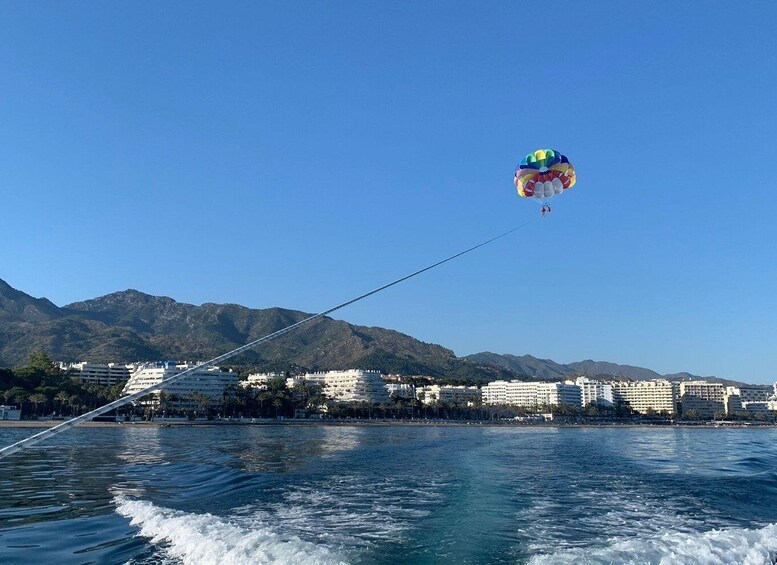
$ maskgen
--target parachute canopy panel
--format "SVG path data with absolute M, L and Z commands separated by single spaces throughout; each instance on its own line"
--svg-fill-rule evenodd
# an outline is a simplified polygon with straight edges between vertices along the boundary
M 574 167 L 564 155 L 553 149 L 539 149 L 524 157 L 516 169 L 514 176 L 514 183 L 520 196 L 528 198 L 533 197 L 539 200 L 550 198 L 575 185 L 576 179 Z

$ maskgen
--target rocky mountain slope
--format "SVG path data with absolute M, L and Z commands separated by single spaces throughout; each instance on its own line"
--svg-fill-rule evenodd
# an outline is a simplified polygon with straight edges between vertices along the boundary
M 632 380 L 646 380 L 662 378 L 670 380 L 691 380 L 698 379 L 725 382 L 732 385 L 741 383 L 737 381 L 722 379 L 713 376 L 703 377 L 685 372 L 662 375 L 650 369 L 628 365 L 623 365 L 607 362 L 587 360 L 565 364 L 560 364 L 548 359 L 539 359 L 530 355 L 518 356 L 507 354 L 498 354 L 490 352 L 475 353 L 464 358 L 477 363 L 486 363 L 500 366 L 506 369 L 526 374 L 534 375 L 538 378 L 548 380 L 559 380 L 560 378 L 581 375 L 593 377 L 601 376 L 614 377 Z
M 294 323 L 310 315 L 303 312 L 278 308 L 252 309 L 234 304 L 204 304 L 199 306 L 177 302 L 172 298 L 149 295 L 135 290 L 128 290 L 60 307 L 44 298 L 34 298 L 0 280 L 0 367 L 23 364 L 32 351 L 44 351 L 56 360 L 69 361 L 124 362 L 154 360 L 205 360 Z M 605 375 L 636 380 L 662 377 L 651 369 L 589 360 L 566 364 L 527 355 L 520 356 L 485 352 L 460 358 L 443 346 L 423 342 L 405 334 L 384 328 L 359 326 L 327 317 L 238 357 L 234 362 L 263 370 L 373 368 L 384 371 L 445 377 L 452 382 L 485 382 L 498 379 L 532 379 L 559 380 L 572 375 Z M 663 377 L 677 380 L 697 377 L 687 372 Z
M 58 360 L 122 361 L 174 359 L 201 360 L 212 357 L 294 323 L 310 315 L 302 312 L 278 308 L 252 309 L 233 304 L 205 304 L 197 306 L 132 290 L 123 291 L 59 308 L 46 299 L 36 299 L 3 283 L 0 287 L 0 365 L 22 364 L 30 352 L 41 350 Z M 518 378 L 517 373 L 500 367 L 459 359 L 450 350 L 438 345 L 422 342 L 404 334 L 384 328 L 357 326 L 329 318 L 325 318 L 237 358 L 236 362 L 268 369 L 288 369 L 294 366 L 310 370 L 321 370 L 352 367 L 378 368 L 386 372 L 399 372 L 484 381 L 500 378 Z

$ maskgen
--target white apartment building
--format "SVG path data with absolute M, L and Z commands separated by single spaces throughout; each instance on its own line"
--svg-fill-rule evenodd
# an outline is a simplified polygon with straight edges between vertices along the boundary
M 71 377 L 77 379 L 83 383 L 88 383 L 111 386 L 130 379 L 131 370 L 128 366 L 114 363 L 102 364 L 86 362 L 80 362 L 76 363 L 60 363 L 59 365 L 62 370 L 69 372 Z
M 199 370 L 167 385 L 162 390 L 169 396 L 174 395 L 178 399 L 170 402 L 171 406 L 181 409 L 197 409 L 201 403 L 195 396 L 202 395 L 208 399 L 208 406 L 213 409 L 222 406 L 223 396 L 228 387 L 238 385 L 238 374 L 231 371 L 222 371 L 216 368 L 208 368 Z M 154 363 L 143 365 L 132 375 L 122 391 L 125 395 L 134 393 L 158 383 L 196 365 L 193 364 L 178 364 L 172 362 Z M 141 403 L 155 406 L 159 404 L 159 397 L 160 391 L 155 391 L 153 401 Z
M 713 383 L 705 381 L 684 381 L 680 383 L 679 400 L 682 406 L 683 413 L 687 415 L 690 411 L 694 411 L 701 418 L 712 418 L 716 413 L 725 412 L 726 407 L 725 396 L 726 391 L 724 386 L 720 383 Z
M 768 401 L 748 401 L 740 403 L 742 404 L 741 410 L 745 412 L 760 413 L 768 413 L 770 410 Z
M 740 396 L 742 402 L 766 402 L 773 393 L 770 389 L 764 386 L 760 387 L 756 386 L 738 386 L 734 392 Z
M 380 371 L 374 370 L 350 369 L 351 370 L 308 373 L 303 378 L 307 381 L 318 383 L 321 387 L 323 394 L 329 398 L 342 402 L 366 402 L 375 404 L 388 401 L 390 396 L 381 375 Z
M 771 390 L 765 387 L 751 386 L 726 386 L 724 393 L 724 405 L 726 414 L 731 414 L 742 411 L 766 411 L 765 407 L 772 394 Z
M 247 388 L 249 387 L 253 387 L 262 389 L 267 388 L 268 383 L 274 380 L 281 379 L 286 379 L 285 373 L 279 372 L 272 372 L 270 373 L 259 373 L 249 374 L 246 380 L 239 383 L 241 387 Z
M 574 384 L 581 388 L 581 406 L 584 407 L 592 403 L 601 406 L 614 406 L 612 385 L 608 383 L 603 383 L 581 376 L 576 379 L 573 383 L 568 381 L 568 384 Z
M 672 382 L 664 379 L 636 381 L 614 381 L 610 383 L 612 388 L 612 399 L 615 404 L 623 403 L 629 405 L 633 411 L 644 414 L 650 411 L 672 413 L 676 412 L 676 388 Z
M 527 382 L 512 380 L 514 381 L 494 381 L 481 388 L 483 404 L 501 404 L 528 407 L 537 407 L 543 405 L 554 405 L 565 404 L 575 406 L 581 406 L 582 396 L 580 387 L 574 384 L 538 382 Z
M 406 399 L 410 399 L 415 398 L 416 394 L 415 387 L 409 383 L 390 382 L 386 384 L 387 391 L 390 397 L 396 397 Z
M 475 386 L 430 385 L 416 389 L 416 396 L 424 404 L 431 404 L 435 402 L 450 404 L 455 404 L 468 405 L 478 403 L 482 400 L 481 390 Z
M 285 379 L 285 384 L 287 388 L 292 389 L 302 386 L 309 382 L 303 376 L 297 375 L 299 376 L 292 376 Z

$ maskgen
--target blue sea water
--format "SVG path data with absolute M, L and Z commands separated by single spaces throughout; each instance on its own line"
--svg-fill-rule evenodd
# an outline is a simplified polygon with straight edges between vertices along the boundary
M 0 563 L 104 563 L 157 564 L 344 563 L 348 564 L 457 563 L 697 563 L 772 564 L 777 562 L 777 429 L 524 428 L 405 426 L 316 426 L 131 427 L 78 429 L 32 449 L 0 461 Z M 32 430 L 0 428 L 0 442 L 4 445 L 30 434 Z

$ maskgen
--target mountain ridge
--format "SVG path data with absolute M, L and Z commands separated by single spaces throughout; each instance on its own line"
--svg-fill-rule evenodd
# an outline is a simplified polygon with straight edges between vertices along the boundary
M 559 378 L 575 376 L 587 376 L 592 377 L 603 376 L 639 380 L 664 379 L 676 381 L 685 380 L 703 380 L 719 382 L 732 385 L 745 384 L 739 381 L 711 376 L 700 376 L 685 372 L 666 374 L 662 374 L 647 368 L 588 359 L 581 361 L 563 364 L 547 359 L 541 359 L 528 355 L 518 356 L 510 354 L 498 354 L 491 352 L 480 352 L 463 357 L 474 362 L 495 364 L 511 370 L 519 371 L 531 368 L 537 378 L 551 380 Z
M 171 359 L 195 360 L 211 358 L 308 317 L 309 313 L 275 307 L 254 309 L 237 304 L 204 303 L 198 306 L 177 301 L 170 297 L 149 295 L 133 288 L 59 307 L 45 298 L 34 298 L 0 280 L 0 365 L 23 364 L 31 351 L 43 351 L 60 361 L 126 362 Z M 498 354 L 487 351 L 459 358 L 445 346 L 423 342 L 398 331 L 374 326 L 360 326 L 327 317 L 242 355 L 234 362 L 261 370 L 372 368 L 384 371 L 445 377 L 452 382 L 483 382 L 500 379 L 525 379 L 560 380 L 573 375 L 605 375 L 636 380 L 663 377 L 656 372 L 645 368 L 591 360 L 563 364 L 529 355 Z M 688 373 L 677 373 L 663 378 L 702 378 Z M 713 377 L 704 378 L 734 383 Z
M 61 361 L 129 362 L 168 359 L 208 359 L 306 318 L 308 313 L 280 308 L 254 309 L 239 305 L 207 303 L 198 306 L 129 289 L 59 307 L 44 299 L 36 299 L 3 283 L 3 301 L 0 305 L 0 359 L 5 364 L 22 364 L 31 351 L 41 350 Z M 495 366 L 483 365 L 456 357 L 452 351 L 440 345 L 423 342 L 391 329 L 355 325 L 326 317 L 239 356 L 236 363 L 266 370 L 287 370 L 291 368 L 322 370 L 350 367 L 378 368 L 386 372 L 398 372 L 481 382 L 502 378 L 521 378 L 518 374 Z

